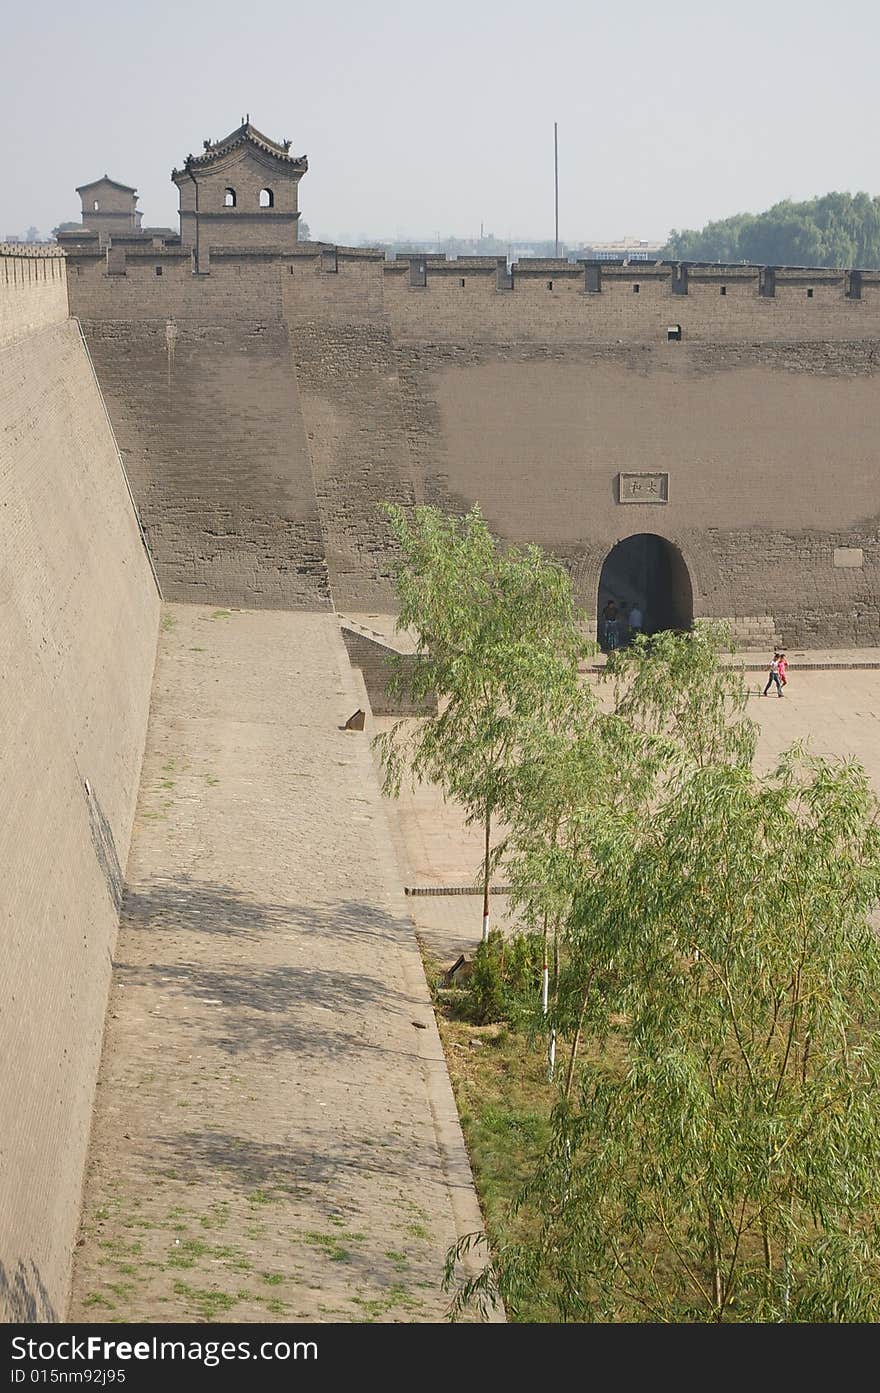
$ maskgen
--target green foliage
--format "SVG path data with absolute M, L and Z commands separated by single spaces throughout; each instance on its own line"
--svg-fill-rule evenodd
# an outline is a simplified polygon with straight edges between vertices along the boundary
M 663 254 L 673 259 L 700 261 L 744 262 L 777 265 L 875 268 L 880 266 L 880 197 L 873 198 L 866 193 L 851 194 L 834 192 L 800 203 L 784 200 L 759 215 L 739 214 L 723 220 L 709 223 L 701 230 L 673 231 Z
M 559 684 L 576 685 L 578 660 L 587 647 L 577 631 L 569 577 L 538 548 L 498 547 L 477 506 L 463 518 L 449 517 L 433 507 L 416 508 L 411 523 L 399 508 L 386 508 L 401 553 L 394 575 L 400 607 L 398 626 L 415 634 L 422 661 L 397 670 L 397 685 L 418 703 L 435 694 L 441 706 L 437 718 L 424 724 L 411 739 L 408 723 L 402 722 L 376 742 L 385 765 L 387 792 L 397 794 L 403 772 L 436 780 L 475 817 L 481 817 L 486 803 L 496 806 L 504 790 L 508 757 L 515 748 L 522 724 L 548 705 Z
M 720 624 L 697 624 L 691 632 L 642 636 L 609 659 L 610 709 L 579 682 L 576 664 L 585 651 L 566 575 L 536 549 L 499 548 L 477 509 L 460 520 L 419 508 L 411 520 L 388 510 L 401 553 L 397 576 L 402 626 L 414 631 L 423 659 L 407 677 L 412 695 L 439 694 L 437 718 L 399 725 L 379 741 L 388 792 L 396 792 L 404 772 L 436 781 L 487 829 L 483 885 L 488 885 L 490 819 L 503 818 L 508 833 L 492 857 L 503 864 L 528 931 L 508 941 L 493 932 L 477 952 L 465 1003 L 471 1019 L 533 1030 L 542 1019 L 536 1002 L 552 944 L 553 970 L 545 1026 L 564 1054 L 548 1139 L 517 1204 L 529 1216 L 478 1277 L 457 1285 L 454 1309 L 499 1295 L 521 1311 L 541 1292 L 559 1319 L 590 1321 L 876 1321 L 880 1315 L 880 1042 L 880 946 L 871 919 L 880 894 L 880 812 L 861 768 L 792 749 L 767 776 L 753 772 L 756 726 L 747 716 L 744 671 L 730 659 L 730 632 Z M 450 1253 L 446 1277 L 454 1288 L 456 1260 L 486 1236 L 470 1235 Z
M 516 1024 L 533 1011 L 540 983 L 542 955 L 542 938 L 535 933 L 517 933 L 506 939 L 498 929 L 490 931 L 487 941 L 478 944 L 460 1015 L 478 1024 L 504 1021 Z
M 654 738 L 668 768 L 703 768 L 713 763 L 733 763 L 742 767 L 750 767 L 756 747 L 757 725 L 745 715 L 748 697 L 741 664 L 724 665 L 722 658 L 734 650 L 728 624 L 699 620 L 687 634 L 665 631 L 651 636 L 639 635 L 631 645 L 610 655 L 605 674 L 615 685 L 615 715 L 631 730 Z
M 618 858 L 614 875 L 597 875 L 591 893 L 582 893 L 566 929 L 566 946 L 575 972 L 603 983 L 590 997 L 586 1025 L 601 1048 L 581 1070 L 576 1093 L 555 1108 L 551 1143 L 520 1199 L 543 1217 L 539 1236 L 496 1254 L 494 1266 L 463 1290 L 473 1300 L 495 1290 L 514 1298 L 540 1281 L 550 1284 L 562 1320 L 755 1321 L 874 1321 L 880 1318 L 880 1161 L 875 1142 L 880 1120 L 880 1050 L 875 1033 L 880 996 L 880 949 L 869 917 L 880 888 L 878 810 L 862 771 L 853 765 L 808 758 L 795 750 L 765 779 L 740 765 L 720 763 L 693 769 Z
M 532 726 L 578 688 L 578 661 L 590 648 L 578 625 L 568 574 L 537 547 L 501 547 L 495 542 L 477 506 L 461 519 L 428 507 L 416 508 L 410 521 L 398 507 L 385 509 L 401 552 L 395 575 L 400 608 L 398 624 L 415 635 L 421 660 L 397 671 L 397 684 L 419 705 L 429 694 L 438 697 L 438 716 L 419 724 L 401 721 L 374 741 L 384 768 L 386 793 L 397 796 L 403 776 L 434 781 L 465 809 L 466 823 L 478 822 L 485 827 L 484 889 L 491 873 L 490 832 L 493 815 L 507 801 L 519 747 Z

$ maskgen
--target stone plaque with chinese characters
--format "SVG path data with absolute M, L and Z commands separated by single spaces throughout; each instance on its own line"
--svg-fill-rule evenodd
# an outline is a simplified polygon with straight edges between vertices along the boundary
M 625 473 L 621 472 L 618 477 L 618 502 L 623 503 L 667 503 L 669 496 L 669 475 L 665 472 L 641 472 Z

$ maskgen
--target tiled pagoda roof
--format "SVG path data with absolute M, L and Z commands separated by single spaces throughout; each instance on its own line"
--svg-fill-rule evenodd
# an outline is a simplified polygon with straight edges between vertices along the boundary
M 279 161 L 305 171 L 308 166 L 306 157 L 289 155 L 291 141 L 276 142 L 263 134 L 246 118 L 238 128 L 221 140 L 217 141 L 204 140 L 204 152 L 200 155 L 189 155 L 183 168 L 208 166 L 215 160 L 221 158 L 237 147 L 246 144 L 250 144 Z M 177 174 L 181 172 L 176 170 L 172 174 Z

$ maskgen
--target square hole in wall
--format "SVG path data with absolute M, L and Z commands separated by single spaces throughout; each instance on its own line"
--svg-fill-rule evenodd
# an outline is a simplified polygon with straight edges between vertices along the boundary
M 155 272 L 156 276 L 162 276 L 163 272 L 163 267 L 158 264 L 155 268 Z
M 727 292 L 727 288 L 725 284 L 720 287 L 720 296 L 726 296 Z
M 682 337 L 682 329 L 680 324 L 667 326 L 667 342 L 674 342 L 681 341 Z
M 547 285 L 548 290 L 552 291 L 553 289 L 553 282 L 552 280 L 548 280 Z
M 465 288 L 465 278 L 459 278 L 459 284 L 460 288 Z
M 640 283 L 634 283 L 632 289 L 634 294 L 638 294 L 640 291 Z
M 808 298 L 813 298 L 814 294 L 813 288 L 808 288 L 806 294 Z

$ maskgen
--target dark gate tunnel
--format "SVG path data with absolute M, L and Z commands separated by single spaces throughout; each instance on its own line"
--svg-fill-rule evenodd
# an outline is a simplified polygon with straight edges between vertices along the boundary
M 642 611 L 643 631 L 650 634 L 667 629 L 689 629 L 693 621 L 693 593 L 687 566 L 678 548 L 667 540 L 654 534 L 643 533 L 630 536 L 617 543 L 606 558 L 600 574 L 597 608 L 599 640 L 607 648 L 603 612 L 609 600 L 614 600 L 620 615 L 618 638 L 624 642 L 629 632 L 627 617 L 634 605 Z

